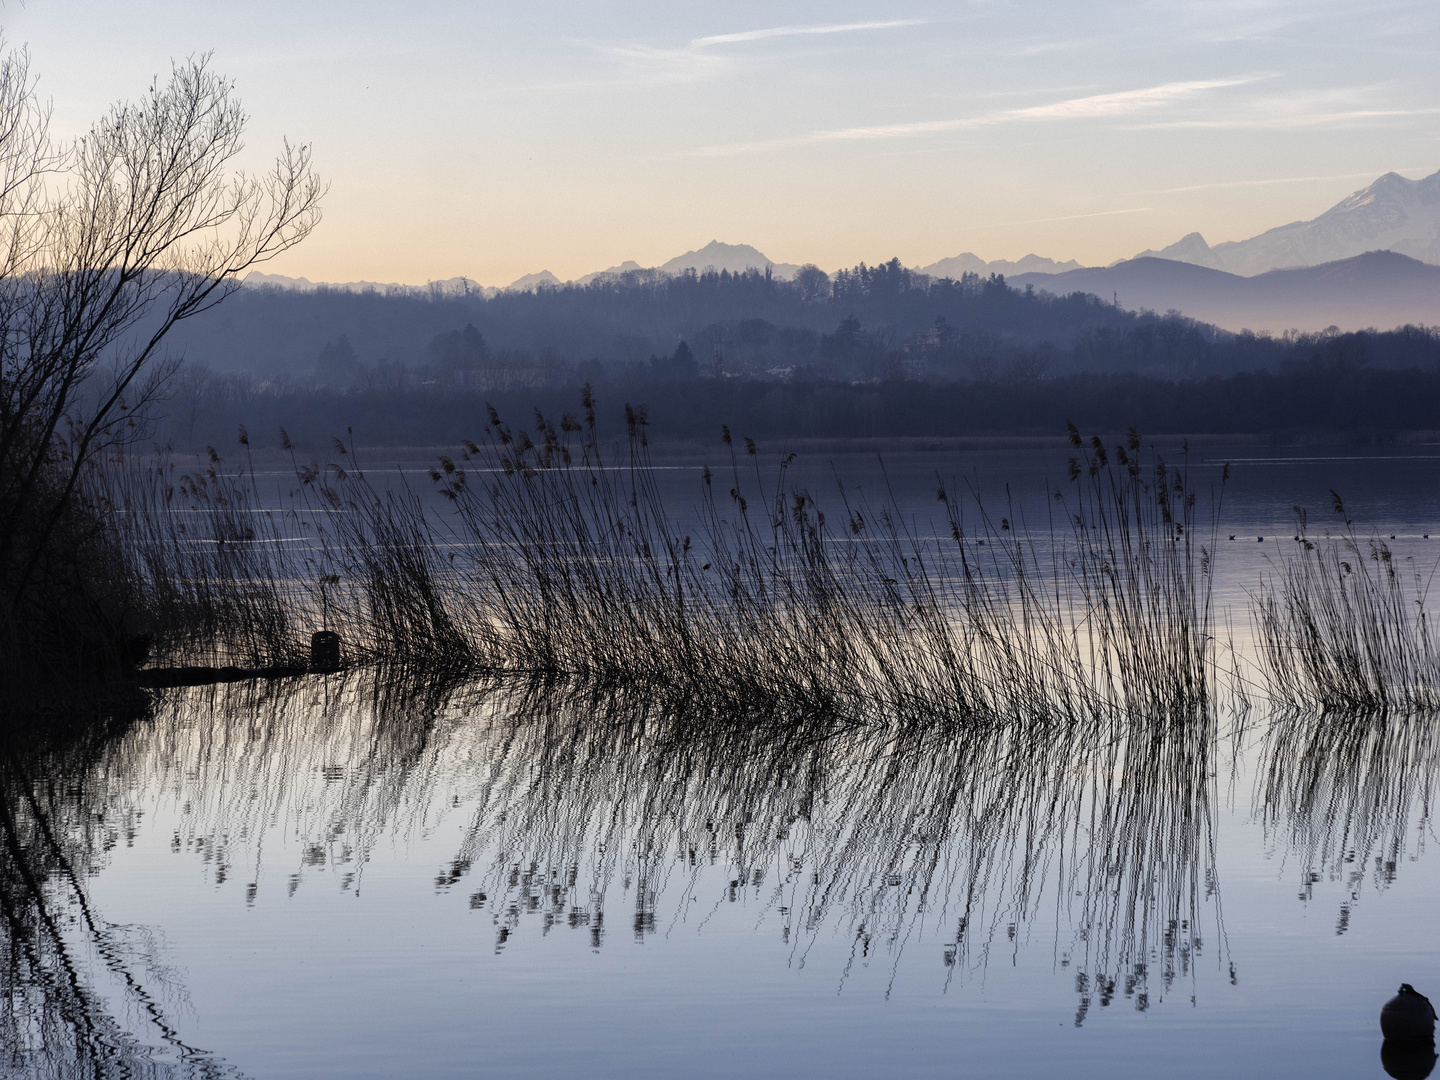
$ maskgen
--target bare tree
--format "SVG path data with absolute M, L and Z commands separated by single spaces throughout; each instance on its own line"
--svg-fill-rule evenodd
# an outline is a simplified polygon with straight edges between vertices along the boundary
M 168 81 L 156 80 L 138 102 L 117 104 L 81 138 L 60 145 L 50 135 L 48 110 L 38 98 L 26 52 L 0 57 L 0 576 L 0 633 L 13 643 L 40 565 L 96 460 L 126 439 L 175 367 L 162 345 L 174 324 L 212 308 L 237 287 L 240 273 L 294 246 L 318 224 L 324 186 L 312 169 L 310 148 L 286 143 L 270 171 L 256 176 L 237 168 L 246 118 L 231 82 L 211 70 L 208 56 L 174 65 Z

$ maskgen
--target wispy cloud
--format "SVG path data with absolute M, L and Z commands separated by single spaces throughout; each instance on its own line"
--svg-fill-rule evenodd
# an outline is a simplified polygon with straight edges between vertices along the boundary
M 733 54 L 715 47 L 786 37 L 839 34 L 925 25 L 930 19 L 896 19 L 891 20 L 819 25 L 788 25 L 700 37 L 680 46 L 667 48 L 641 44 L 601 45 L 598 50 L 620 63 L 628 72 L 623 81 L 630 84 L 691 83 L 710 79 L 733 70 L 739 62 Z
M 1205 92 L 1249 83 L 1268 76 L 1251 75 L 1225 79 L 1176 82 L 1138 89 L 1072 98 L 1047 104 L 994 112 L 971 117 L 813 131 L 801 136 L 701 148 L 693 152 L 700 156 L 723 156 L 752 153 L 789 146 L 836 141 L 891 139 L 963 130 L 1016 122 L 1081 120 L 1113 117 L 1166 106 Z
M 704 48 L 719 45 L 748 42 L 779 37 L 822 35 L 911 27 L 930 23 L 925 19 L 899 19 L 893 20 L 803 26 L 789 25 L 702 37 L 691 41 L 691 47 Z
M 1255 75 L 1235 78 L 1168 83 L 1151 87 L 1071 99 L 1055 103 L 1009 111 L 1004 118 L 1013 120 L 1036 119 L 1081 119 L 1114 116 L 1164 106 L 1209 90 L 1221 89 L 1254 82 L 1263 77 Z

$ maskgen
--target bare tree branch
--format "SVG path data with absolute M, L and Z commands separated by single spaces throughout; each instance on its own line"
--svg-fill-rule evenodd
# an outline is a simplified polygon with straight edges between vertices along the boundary
M 236 168 L 247 118 L 230 82 L 211 70 L 208 55 L 174 65 L 168 82 L 156 81 L 140 101 L 118 103 L 81 138 L 60 147 L 50 137 L 48 109 L 39 102 L 26 52 L 0 57 L 0 561 L 2 630 L 12 635 L 38 565 L 94 463 L 126 440 L 173 366 L 162 363 L 164 340 L 175 324 L 218 305 L 237 285 L 240 273 L 299 244 L 318 223 L 325 186 L 313 171 L 310 147 L 285 143 L 272 169 L 256 176 Z

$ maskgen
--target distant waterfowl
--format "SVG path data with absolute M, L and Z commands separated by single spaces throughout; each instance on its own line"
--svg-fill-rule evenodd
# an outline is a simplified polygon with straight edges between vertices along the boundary
M 1257 542 L 1264 542 L 1264 537 L 1262 536 L 1258 536 L 1257 538 Z
M 1436 1018 L 1436 1013 L 1429 999 L 1417 991 L 1407 982 L 1400 986 L 1398 993 L 1383 1006 L 1379 1022 L 1386 1040 L 1407 1043 L 1433 1043 Z
M 1236 538 L 1236 534 L 1230 534 L 1229 536 L 1229 540 L 1233 542 Z

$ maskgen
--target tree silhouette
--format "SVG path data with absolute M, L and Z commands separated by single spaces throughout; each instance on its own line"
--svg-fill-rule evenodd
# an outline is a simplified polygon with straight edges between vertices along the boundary
M 104 455 L 144 430 L 146 413 L 175 369 L 162 350 L 172 328 L 216 305 L 237 287 L 239 274 L 302 241 L 319 221 L 323 185 L 312 171 L 310 149 L 286 144 L 269 173 L 254 176 L 233 167 L 243 147 L 245 115 L 229 81 L 211 71 L 205 57 L 175 66 L 167 83 L 157 80 L 139 102 L 117 104 L 83 136 L 67 145 L 50 138 L 47 111 L 37 100 L 27 54 L 12 52 L 0 60 L 0 441 L 0 650 L 13 665 L 34 649 L 36 625 L 54 619 L 56 588 L 82 585 L 54 544 L 71 527 L 89 470 Z

